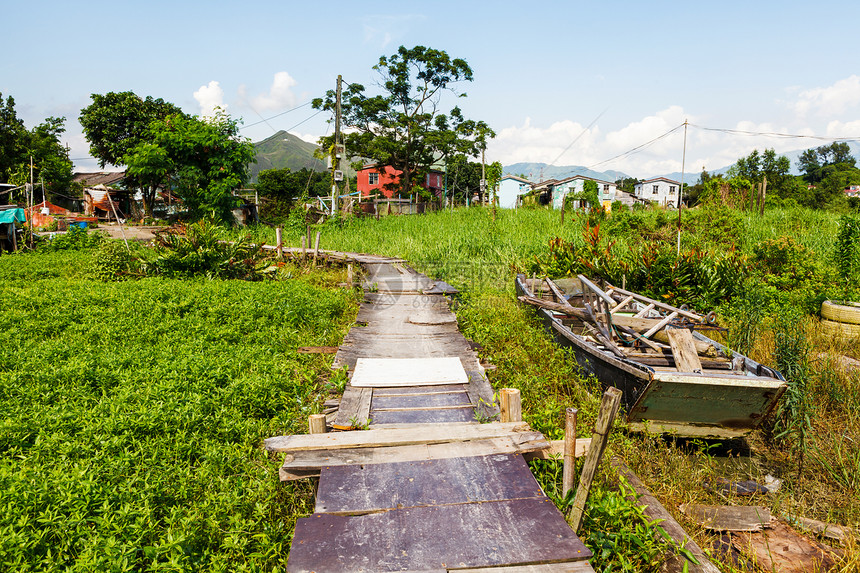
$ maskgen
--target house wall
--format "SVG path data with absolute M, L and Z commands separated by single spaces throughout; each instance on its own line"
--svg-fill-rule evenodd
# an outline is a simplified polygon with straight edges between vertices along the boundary
M 367 197 L 374 194 L 379 194 L 387 198 L 392 198 L 397 192 L 385 187 L 399 184 L 401 171 L 388 166 L 379 167 L 373 166 L 364 168 L 356 173 L 356 186 L 362 197 Z M 444 172 L 430 171 L 422 182 L 422 186 L 439 197 L 444 187 Z M 370 180 L 371 174 L 378 174 L 377 183 L 371 185 Z
M 552 199 L 553 208 L 560 209 L 565 195 L 572 193 L 578 193 L 583 191 L 585 181 L 593 179 L 578 177 L 569 181 L 554 186 L 553 191 L 553 201 Z M 616 191 L 616 184 L 597 180 L 592 180 L 598 184 L 598 198 L 601 204 L 611 203 L 615 199 Z
M 517 207 L 517 202 L 518 196 L 527 193 L 530 189 L 530 184 L 510 177 L 505 177 L 500 180 L 497 195 L 499 206 L 505 208 L 513 208 Z
M 635 189 L 635 195 L 643 199 L 655 202 L 660 205 L 665 206 L 676 207 L 679 195 L 680 183 L 673 181 L 662 179 L 657 179 L 636 184 Z

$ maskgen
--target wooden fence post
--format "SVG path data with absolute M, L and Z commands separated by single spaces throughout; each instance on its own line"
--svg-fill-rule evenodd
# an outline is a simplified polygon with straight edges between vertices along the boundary
M 314 266 L 316 266 L 318 256 L 319 252 L 319 248 L 321 233 L 321 231 L 317 231 L 315 240 L 314 253 L 313 258 Z
M 353 267 L 352 263 L 348 263 L 347 266 L 347 283 L 350 289 L 351 289 L 355 286 L 354 283 Z
M 279 226 L 275 230 L 276 251 L 280 259 L 283 260 L 284 256 L 282 240 L 282 230 Z
M 593 480 L 604 452 L 611 428 L 620 405 L 622 393 L 618 388 L 610 387 L 604 393 L 593 432 L 591 446 L 586 456 L 576 493 L 570 511 L 569 523 L 572 529 L 577 533 L 581 525 L 585 506 Z
M 301 242 L 302 256 L 301 255 L 302 262 L 306 262 L 305 261 L 307 257 L 307 240 L 304 234 L 301 238 Z
M 315 434 L 326 433 L 327 430 L 326 425 L 326 416 L 323 414 L 315 414 L 309 416 L 309 434 Z
M 562 490 L 562 498 L 566 497 L 568 493 L 573 487 L 575 472 L 576 429 L 578 409 L 573 408 L 567 408 L 566 413 L 564 443 L 563 473 Z
M 500 393 L 501 422 L 518 422 L 522 421 L 521 401 L 521 395 L 520 390 L 512 388 L 503 388 Z

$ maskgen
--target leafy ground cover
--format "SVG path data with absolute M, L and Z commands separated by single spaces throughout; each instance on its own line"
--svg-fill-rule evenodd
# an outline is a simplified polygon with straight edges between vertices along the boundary
M 0 257 L 0 492 L 0 569 L 10 571 L 94 570 L 247 571 L 283 569 L 296 517 L 312 512 L 312 486 L 308 483 L 279 484 L 276 461 L 259 450 L 263 437 L 304 431 L 308 414 L 319 413 L 330 371 L 323 357 L 295 354 L 297 345 L 338 345 L 357 309 L 353 292 L 333 286 L 344 279 L 341 272 L 329 271 L 290 280 L 262 282 L 151 278 L 121 282 L 104 282 L 94 279 L 94 250 L 70 250 Z

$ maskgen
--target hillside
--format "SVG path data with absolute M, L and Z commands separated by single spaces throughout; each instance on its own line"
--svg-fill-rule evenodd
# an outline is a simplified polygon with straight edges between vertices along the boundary
M 265 140 L 254 143 L 257 154 L 257 163 L 250 165 L 251 181 L 255 183 L 258 173 L 263 170 L 289 168 L 294 172 L 305 168 L 317 171 L 326 171 L 326 165 L 324 161 L 314 157 L 314 152 L 318 146 L 305 141 L 285 131 L 281 130 Z

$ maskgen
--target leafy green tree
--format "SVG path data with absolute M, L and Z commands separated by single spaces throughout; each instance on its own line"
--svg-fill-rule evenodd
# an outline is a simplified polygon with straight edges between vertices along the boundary
M 68 149 L 60 142 L 60 137 L 65 131 L 65 118 L 49 117 L 41 124 L 31 130 L 23 132 L 23 161 L 19 162 L 8 180 L 19 185 L 30 180 L 30 169 L 29 158 L 33 157 L 33 176 L 35 181 L 44 181 L 45 187 L 46 199 L 53 194 L 64 194 L 69 189 L 73 175 L 73 165 L 68 156 Z
M 747 156 L 740 158 L 727 174 L 729 178 L 739 178 L 747 180 L 753 185 L 763 182 L 767 178 L 767 194 L 785 197 L 793 193 L 795 189 L 794 180 L 790 173 L 791 166 L 790 161 L 786 156 L 778 156 L 772 147 L 761 153 L 756 149 Z
M 180 108 L 160 98 L 155 99 L 150 96 L 143 98 L 130 91 L 91 95 L 93 103 L 81 110 L 79 118 L 86 138 L 90 144 L 90 153 L 99 160 L 101 167 L 110 164 L 117 166 L 128 165 L 125 161 L 133 149 L 149 140 L 149 129 L 152 122 L 175 116 L 185 116 Z M 156 191 L 163 179 L 154 174 L 159 170 L 154 164 L 152 170 L 140 171 L 136 174 L 130 173 L 126 180 L 127 186 L 140 188 L 145 213 L 151 217 Z M 149 156 L 148 159 L 154 161 L 158 158 Z
M 369 95 L 362 84 L 349 84 L 343 93 L 342 116 L 344 125 L 350 129 L 344 140 L 350 155 L 370 159 L 382 166 L 389 166 L 401 172 L 400 191 L 406 195 L 412 193 L 413 183 L 421 180 L 434 162 L 441 158 L 450 158 L 458 154 L 475 157 L 495 134 L 484 122 L 466 119 L 458 107 L 454 107 L 447 113 L 443 113 L 442 95 L 455 92 L 456 84 L 474 80 L 472 71 L 465 59 L 451 58 L 445 51 L 419 46 L 408 49 L 401 46 L 394 55 L 381 57 L 374 69 L 379 75 L 381 94 Z M 314 108 L 334 111 L 336 103 L 336 93 L 330 89 L 324 97 L 313 100 Z M 334 135 L 319 139 L 322 149 L 330 149 L 334 143 Z
M 847 186 L 860 183 L 860 170 L 856 166 L 856 160 L 850 153 L 850 148 L 847 143 L 839 142 L 804 151 L 801 155 L 798 162 L 798 166 L 804 174 L 803 180 L 814 187 L 809 194 L 809 206 L 824 208 L 838 202 L 845 201 L 843 191 Z
M 207 216 L 226 222 L 233 220 L 231 211 L 239 202 L 232 192 L 246 183 L 249 177 L 247 166 L 256 158 L 253 145 L 248 138 L 239 138 L 237 121 L 218 111 L 215 117 L 201 119 L 180 114 L 154 121 L 147 132 L 148 141 L 140 143 L 123 158 L 131 173 L 142 180 L 154 181 L 169 174 L 172 187 L 184 203 L 191 217 L 197 219 Z
M 615 181 L 616 188 L 622 191 L 632 194 L 635 192 L 635 185 L 639 183 L 639 180 L 635 178 L 622 178 Z
M 25 160 L 26 154 L 24 147 L 24 139 L 27 131 L 22 120 L 18 118 L 15 109 L 15 99 L 11 96 L 7 96 L 5 103 L 0 92 L 0 182 L 7 182 L 12 170 Z

